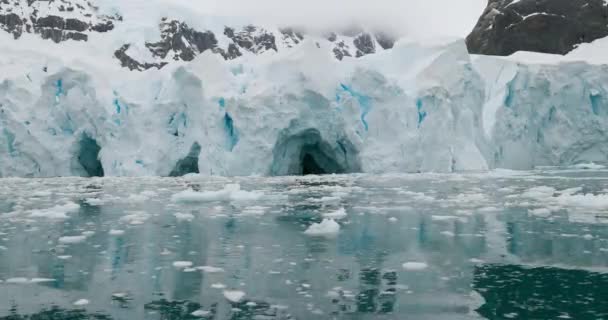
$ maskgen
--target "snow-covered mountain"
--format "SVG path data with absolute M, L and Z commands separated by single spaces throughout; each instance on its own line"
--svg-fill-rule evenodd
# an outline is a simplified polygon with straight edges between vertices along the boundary
M 527 169 L 541 165 L 565 165 L 593 161 L 605 162 L 608 156 L 608 70 L 605 49 L 608 45 L 606 38 L 581 47 L 564 57 L 526 53 L 505 58 L 470 55 L 464 40 L 397 41 L 364 28 L 344 28 L 344 32 L 318 31 L 274 26 L 231 18 L 203 16 L 196 13 L 156 6 L 142 12 L 143 1 L 103 0 L 97 4 L 64 0 L 19 2 L 0 0 L 3 17 L 18 15 L 22 25 L 1 17 L 0 56 L 0 176 L 179 175 L 196 172 L 217 175 L 280 175 L 313 172 L 454 172 L 496 168 Z M 67 27 L 67 19 L 77 19 L 87 29 Z M 40 25 L 36 17 L 66 22 Z M 26 25 L 18 35 L 11 26 Z M 72 36 L 73 31 L 86 36 Z
M 489 0 L 486 8 L 472 33 L 466 38 L 470 53 L 496 55 L 509 55 L 519 51 L 528 51 L 559 54 L 565 54 L 576 48 L 579 44 L 586 43 L 608 36 L 608 1 L 604 0 Z
M 211 28 L 196 28 L 174 17 L 162 16 L 157 26 L 159 35 L 158 39 L 146 41 L 142 37 L 136 41 L 126 41 L 116 48 L 113 56 L 118 60 L 123 67 L 138 71 L 154 68 L 159 69 L 174 61 L 191 61 L 206 50 L 221 56 L 227 60 L 233 60 L 247 54 L 260 54 L 270 51 L 276 52 L 290 49 L 298 45 L 306 38 L 328 43 L 327 48 L 339 61 L 346 57 L 359 57 L 392 48 L 395 39 L 386 33 L 373 32 L 357 26 L 342 29 L 338 32 L 328 31 L 323 34 L 311 35 L 300 29 L 291 27 L 280 28 L 238 23 L 232 25 L 230 20 L 226 20 L 224 25 L 216 25 Z M 125 21 L 121 13 L 103 14 L 93 1 L 84 0 L 2 0 L 0 8 L 0 28 L 12 34 L 17 40 L 25 33 L 34 34 L 57 43 L 69 40 L 88 42 L 90 33 L 99 33 L 112 32 L 118 23 L 129 27 L 140 22 Z M 113 37 L 120 38 L 119 32 L 114 32 Z
M 121 15 L 100 15 L 97 8 L 90 1 L 84 0 L 1 0 L 0 5 L 0 28 L 12 34 L 15 39 L 19 39 L 23 33 L 33 33 L 38 35 L 42 38 L 51 40 L 57 43 L 68 40 L 87 41 L 89 32 L 108 32 L 114 30 L 114 23 L 122 20 Z

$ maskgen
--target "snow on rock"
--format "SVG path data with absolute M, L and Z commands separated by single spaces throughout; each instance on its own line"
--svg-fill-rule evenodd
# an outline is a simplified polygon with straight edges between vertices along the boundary
M 242 190 L 240 184 L 227 184 L 222 190 L 216 191 L 207 191 L 199 192 L 191 190 L 186 190 L 172 196 L 172 201 L 177 202 L 197 202 L 220 201 L 254 201 L 259 199 L 264 195 L 259 192 L 250 192 Z
M 335 220 L 331 219 L 323 219 L 323 221 L 319 223 L 315 223 L 311 225 L 305 230 L 304 234 L 311 236 L 323 236 L 332 237 L 337 236 L 340 230 L 340 226 Z
M 241 301 L 245 296 L 246 295 L 245 292 L 237 290 L 224 290 L 223 293 L 224 297 L 229 301 L 235 303 L 237 303 Z

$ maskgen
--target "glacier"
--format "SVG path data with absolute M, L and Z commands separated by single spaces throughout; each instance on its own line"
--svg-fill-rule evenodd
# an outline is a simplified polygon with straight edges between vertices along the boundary
M 370 173 L 483 171 L 496 168 L 517 169 L 606 161 L 608 153 L 608 68 L 606 64 L 543 55 L 544 59 L 524 59 L 470 55 L 463 39 L 438 42 L 399 40 L 392 49 L 357 59 L 347 57 L 341 62 L 329 55 L 324 43 L 308 40 L 292 50 L 226 61 L 207 51 L 191 61 L 172 64 L 160 70 L 131 72 L 77 43 L 38 43 L 33 51 L 32 39 L 10 40 L 9 34 L 0 35 L 0 177 L 101 176 L 178 176 L 193 173 L 230 176 L 261 175 L 297 175 L 307 173 Z

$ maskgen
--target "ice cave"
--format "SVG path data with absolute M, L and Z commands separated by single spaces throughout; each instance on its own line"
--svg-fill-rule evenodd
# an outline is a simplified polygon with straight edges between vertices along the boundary
M 358 158 L 358 152 L 355 148 L 352 143 L 345 139 L 341 139 L 333 143 L 324 140 L 319 130 L 312 128 L 290 135 L 284 133 L 280 135 L 273 152 L 274 156 L 271 173 L 275 176 L 290 175 L 308 175 L 313 174 L 317 175 L 330 174 L 353 173 L 360 172 L 360 166 Z

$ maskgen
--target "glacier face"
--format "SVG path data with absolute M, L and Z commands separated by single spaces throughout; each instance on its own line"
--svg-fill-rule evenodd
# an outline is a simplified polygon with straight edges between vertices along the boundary
M 65 57 L 66 48 L 54 49 L 55 44 L 45 44 L 50 50 L 28 50 L 28 46 L 2 45 L 0 91 L 0 176 L 137 176 L 148 175 L 173 176 L 196 172 L 211 175 L 282 175 L 312 172 L 343 173 L 430 172 L 476 171 L 494 168 L 525 169 L 542 165 L 565 165 L 586 161 L 606 161 L 607 145 L 608 66 L 573 62 L 554 64 L 528 64 L 495 57 L 470 56 L 463 40 L 433 44 L 400 41 L 390 50 L 357 59 L 347 58 L 338 62 L 323 43 L 306 40 L 289 51 L 228 61 L 208 51 L 189 62 L 169 65 L 160 70 L 132 72 L 117 65 L 98 61 L 73 44 L 73 55 Z

